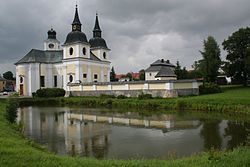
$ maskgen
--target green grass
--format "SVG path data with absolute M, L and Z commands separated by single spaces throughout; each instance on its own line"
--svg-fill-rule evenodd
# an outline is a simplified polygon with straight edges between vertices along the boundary
M 242 147 L 232 150 L 234 151 L 223 152 L 211 151 L 208 153 L 204 153 L 186 158 L 179 159 L 159 160 L 98 160 L 90 158 L 68 157 L 59 156 L 48 152 L 41 146 L 23 137 L 20 132 L 15 129 L 19 128 L 15 125 L 8 123 L 4 116 L 6 104 L 6 101 L 0 99 L 0 166 L 37 166 L 47 166 L 51 167 L 56 166 L 115 166 L 120 167 L 127 166 L 141 166 L 145 167 L 150 166 L 154 166 L 158 167 L 165 166 L 215 166 L 221 167 L 240 166 L 238 167 L 250 166 L 250 149 L 246 147 Z M 32 104 L 44 103 L 53 104 L 51 103 L 62 104 L 67 104 L 73 102 L 73 104 L 87 104 L 88 101 L 92 103 L 87 105 L 99 105 L 103 106 L 110 105 L 110 100 L 112 101 L 111 106 L 121 106 L 126 105 L 140 108 L 143 107 L 153 107 L 148 105 L 151 104 L 156 108 L 167 108 L 166 105 L 177 108 L 176 106 L 189 108 L 199 105 L 211 105 L 229 106 L 235 109 L 241 106 L 245 109 L 243 113 L 249 112 L 250 90 L 249 88 L 225 88 L 225 92 L 219 94 L 173 99 L 156 99 L 148 100 L 126 99 L 112 99 L 90 98 L 76 98 L 54 99 L 50 99 L 46 101 L 43 99 L 35 99 Z M 32 102 L 29 98 L 28 101 L 19 101 L 24 104 L 31 103 Z M 232 112 L 237 113 L 237 109 Z
M 35 99 L 27 99 L 21 100 L 21 105 L 38 105 L 36 104 L 44 105 L 51 104 L 77 106 L 81 105 L 85 106 L 94 107 L 98 107 L 102 106 L 104 107 L 129 108 L 138 109 L 136 110 L 147 109 L 152 111 L 165 110 L 183 110 L 181 109 L 196 111 L 216 112 L 234 114 L 250 114 L 250 87 L 224 87 L 222 93 L 206 95 L 175 98 L 163 99 L 162 98 L 146 99 L 141 100 L 137 98 L 133 98 L 119 99 L 115 98 L 87 97 L 75 97 L 65 98 L 43 99 L 39 98 Z
M 57 166 L 115 166 L 119 167 L 126 166 L 144 166 L 142 167 L 153 166 L 159 167 L 162 166 L 220 166 L 240 166 L 242 167 L 250 165 L 250 150 L 246 148 L 239 148 L 229 152 L 215 152 L 205 153 L 187 158 L 181 159 L 157 160 L 98 160 L 90 158 L 68 157 L 59 156 L 48 152 L 41 146 L 37 144 L 22 137 L 20 133 L 16 130 L 16 126 L 12 125 L 8 123 L 4 116 L 6 102 L 0 101 L 0 166 L 37 166 L 35 167 L 44 166 L 42 167 L 50 166 L 48 167 Z

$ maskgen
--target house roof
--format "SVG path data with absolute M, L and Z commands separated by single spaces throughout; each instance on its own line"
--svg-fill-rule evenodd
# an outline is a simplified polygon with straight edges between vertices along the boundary
M 20 60 L 16 63 L 15 64 L 15 65 L 25 63 L 58 63 L 62 62 L 63 55 L 63 51 L 62 50 L 56 51 L 46 51 L 34 49 L 33 49 Z
M 176 77 L 176 75 L 174 71 L 174 69 L 175 65 L 171 64 L 169 60 L 165 61 L 163 60 L 165 59 L 160 59 L 162 60 L 158 60 L 151 64 L 150 67 L 145 70 L 145 72 L 157 72 L 156 76 L 154 77 Z
M 158 60 L 151 64 L 151 66 L 164 66 L 175 67 L 175 65 L 171 64 L 169 60 L 165 61 L 164 59 L 160 59 L 162 60 Z
M 164 66 L 163 66 L 156 75 L 155 77 L 176 77 L 176 75 L 173 69 L 173 68 L 168 67 Z

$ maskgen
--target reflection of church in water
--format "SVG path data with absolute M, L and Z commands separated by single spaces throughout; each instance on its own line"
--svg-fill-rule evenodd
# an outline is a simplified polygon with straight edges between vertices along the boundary
M 107 156 L 110 143 L 112 130 L 110 125 L 135 127 L 140 128 L 159 129 L 164 133 L 178 129 L 189 129 L 196 128 L 201 125 L 200 121 L 193 120 L 187 121 L 176 121 L 173 115 L 163 115 L 160 117 L 153 117 L 143 118 L 137 115 L 129 115 L 108 113 L 104 114 L 90 114 L 94 112 L 78 112 L 72 111 L 66 108 L 59 108 L 61 112 L 53 112 L 51 108 L 46 109 L 46 112 L 41 112 L 38 108 L 32 107 L 21 109 L 19 117 L 19 121 L 26 123 L 25 130 L 26 135 L 31 137 L 43 144 L 48 145 L 49 150 L 58 154 L 63 155 L 67 154 L 74 155 L 86 156 L 90 157 L 103 158 Z

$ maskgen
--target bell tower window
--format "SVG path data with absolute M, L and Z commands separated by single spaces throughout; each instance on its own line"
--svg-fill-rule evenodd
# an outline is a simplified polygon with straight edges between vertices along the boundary
M 103 59 L 106 59 L 106 52 L 104 52 L 103 55 Z
M 69 77 L 69 82 L 73 82 L 73 76 L 71 74 Z
M 86 56 L 86 50 L 85 46 L 82 50 L 84 56 L 85 54 Z
M 73 50 L 72 46 L 69 50 L 69 54 L 72 55 L 73 55 Z
M 51 43 L 47 46 L 51 49 L 54 48 L 54 44 Z

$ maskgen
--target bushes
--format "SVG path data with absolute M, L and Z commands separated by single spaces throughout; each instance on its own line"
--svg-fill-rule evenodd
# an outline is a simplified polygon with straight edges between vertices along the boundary
M 7 120 L 11 123 L 15 123 L 17 116 L 17 109 L 19 105 L 18 106 L 18 101 L 14 99 L 8 99 L 8 101 L 6 107 L 6 111 L 5 116 Z
M 64 97 L 65 93 L 65 90 L 60 88 L 43 88 L 45 89 L 41 89 L 37 90 L 35 96 L 40 97 Z
M 207 94 L 218 93 L 222 92 L 221 89 L 217 84 L 213 83 L 204 83 L 204 84 L 199 86 L 199 90 L 200 94 Z
M 101 93 L 99 97 L 102 98 L 115 98 L 115 95 L 102 94 Z
M 138 97 L 139 100 L 146 99 L 152 99 L 152 95 L 151 94 L 147 94 L 141 93 L 143 94 L 139 94 Z

